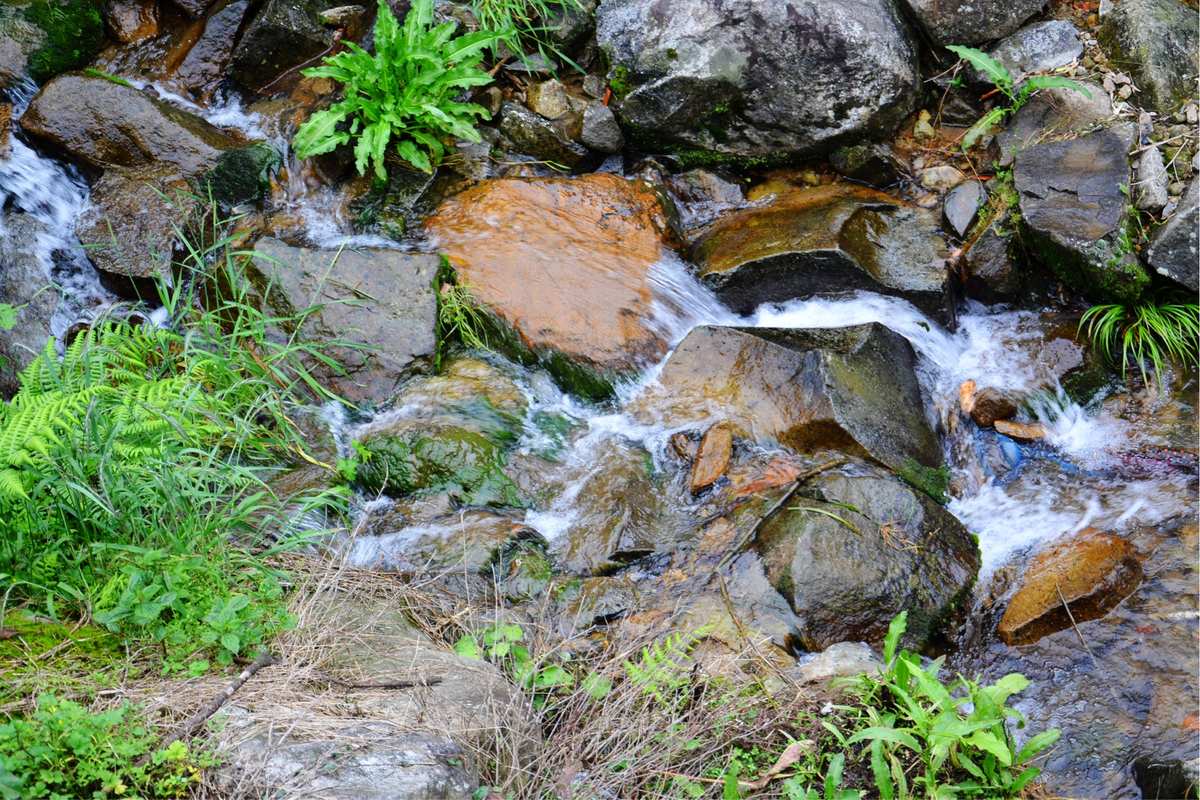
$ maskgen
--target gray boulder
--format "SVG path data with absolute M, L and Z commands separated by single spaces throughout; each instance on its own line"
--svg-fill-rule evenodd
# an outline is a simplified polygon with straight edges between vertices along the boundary
M 915 50 L 893 0 L 856 0 L 851 6 L 830 0 L 604 0 L 597 12 L 597 41 L 610 59 L 609 80 L 620 101 L 617 112 L 626 131 L 641 147 L 710 159 L 777 159 L 829 150 L 848 138 L 884 137 L 914 108 L 918 78 Z
M 46 226 L 31 216 L 21 213 L 11 213 L 0 216 L 0 302 L 18 307 L 16 325 L 10 330 L 0 330 L 0 397 L 10 397 L 19 387 L 18 374 L 35 356 L 41 353 L 51 335 L 51 319 L 58 304 L 59 296 L 37 254 L 39 236 L 50 233 Z
M 1162 211 L 1168 202 L 1168 175 L 1161 153 L 1156 145 L 1152 144 L 1144 149 L 1138 159 L 1136 167 L 1135 204 L 1138 209 L 1156 214 Z
M 1114 62 L 1130 72 L 1141 92 L 1139 99 L 1142 104 L 1160 113 L 1170 113 L 1189 98 L 1195 96 L 1197 74 L 1200 70 L 1200 36 L 1198 32 L 1196 9 L 1176 0 L 1114 0 L 1101 6 L 1104 12 L 1099 38 Z
M 1194 293 L 1200 290 L 1200 215 L 1200 180 L 1193 179 L 1172 216 L 1155 232 L 1145 253 L 1146 262 L 1158 273 L 1174 281 Z
M 1078 31 L 1073 24 L 1064 20 L 1048 20 L 1029 25 L 1008 36 L 990 51 L 990 55 L 1008 69 L 1014 77 L 1018 76 L 1050 71 L 1073 63 L 1084 52 Z
M 593 102 L 588 105 L 583 114 L 580 141 L 586 146 L 594 151 L 607 154 L 620 152 L 624 144 L 624 138 L 618 122 L 612 110 L 601 102 Z
M 755 542 L 772 584 L 786 597 L 801 621 L 800 638 L 805 649 L 818 650 L 845 640 L 879 643 L 896 613 L 908 611 L 908 642 L 919 647 L 935 635 L 960 603 L 968 598 L 980 565 L 980 554 L 974 538 L 957 520 L 927 496 L 880 469 L 854 464 L 814 479 L 804 493 L 763 525 Z
M 998 220 L 981 233 L 968 247 L 963 257 L 964 273 L 964 288 L 968 296 L 986 303 L 996 303 L 1014 299 L 1022 288 L 1022 273 L 1011 251 L 1012 231 L 1001 227 L 1003 220 Z
M 1132 143 L 1133 125 L 1111 127 L 1073 140 L 1040 144 L 1021 151 L 1015 161 L 1014 176 L 1023 222 L 1029 241 L 1042 261 L 1063 281 L 1089 297 L 1131 302 L 1137 299 L 1149 283 L 1149 277 L 1134 255 L 1129 223 L 1129 201 L 1126 195 L 1130 182 L 1130 167 L 1127 153 Z
M 540 160 L 551 161 L 570 167 L 576 167 L 588 157 L 588 150 L 572 139 L 557 120 L 549 120 L 517 103 L 505 102 L 501 110 L 500 130 L 518 152 Z
M 199 95 L 206 94 L 214 89 L 223 76 L 233 52 L 237 39 L 237 33 L 251 5 L 249 0 L 229 0 L 214 10 L 205 21 L 203 30 L 176 70 L 174 78 L 179 85 Z
M 1016 154 L 1026 148 L 1047 141 L 1072 137 L 1092 130 L 1114 117 L 1111 99 L 1101 86 L 1087 82 L 1084 86 L 1085 94 L 1071 89 L 1053 89 L 1039 92 L 1032 97 L 996 136 L 996 144 L 1000 151 L 999 164 L 1009 166 Z
M 407 370 L 421 367 L 435 352 L 437 303 L 434 280 L 441 263 L 436 255 L 418 255 L 374 248 L 327 250 L 292 247 L 272 238 L 258 241 L 250 271 L 265 308 L 278 319 L 289 319 L 310 308 L 299 334 L 310 340 L 347 344 L 332 347 L 330 353 L 344 368 L 346 375 L 335 375 L 323 364 L 311 365 L 319 378 L 352 401 L 386 400 Z
M 904 0 L 929 36 L 939 45 L 973 45 L 1003 37 L 1014 32 L 1027 20 L 1042 9 L 1046 0 L 974 0 L 970 3 L 941 0 Z
M 942 466 L 942 450 L 924 414 L 924 404 L 915 373 L 915 355 L 905 339 L 881 325 L 874 323 L 841 328 L 796 330 L 703 326 L 693 329 L 677 347 L 662 369 L 658 382 L 640 398 L 669 427 L 678 427 L 724 416 L 746 438 L 778 443 L 800 451 L 839 451 L 863 453 L 893 469 L 914 473 Z
M 322 23 L 319 14 L 328 7 L 345 4 L 334 0 L 266 0 L 246 27 L 233 52 L 229 71 L 234 80 L 250 91 L 269 93 L 273 83 L 288 71 L 317 57 L 329 48 L 333 40 L 333 31 Z

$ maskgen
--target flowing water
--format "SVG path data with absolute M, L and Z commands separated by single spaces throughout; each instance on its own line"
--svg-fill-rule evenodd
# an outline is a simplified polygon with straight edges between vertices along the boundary
M 1131 746 L 1169 757 L 1192 757 L 1179 748 L 1195 737 L 1164 735 L 1154 719 L 1196 706 L 1195 534 L 1162 524 L 1195 513 L 1195 477 L 1180 471 L 1128 473 L 1129 454 L 1149 445 L 1171 445 L 1160 427 L 1131 420 L 1116 396 L 1079 405 L 1057 382 L 1051 360 L 1053 321 L 1042 313 L 968 305 L 955 332 L 947 331 L 902 300 L 866 293 L 764 306 L 744 317 L 733 314 L 695 280 L 685 262 L 669 257 L 651 272 L 655 295 L 653 324 L 673 347 L 696 325 L 733 325 L 768 328 L 828 328 L 878 321 L 905 337 L 915 350 L 930 423 L 940 432 L 953 476 L 950 511 L 978 536 L 983 559 L 976 606 L 958 658 L 962 669 L 991 675 L 1018 668 L 1036 681 L 1020 705 L 1038 727 L 1058 725 L 1068 729 L 1054 770 L 1062 787 L 1092 796 L 1137 797 L 1127 766 Z M 1129 536 L 1148 555 L 1146 583 L 1123 607 L 1088 627 L 1092 642 L 1079 643 L 1068 630 L 1026 649 L 1006 648 L 992 637 L 993 612 L 1030 554 L 1051 541 L 1090 525 Z M 527 455 L 558 447 L 555 488 L 524 520 L 553 544 L 575 523 L 578 497 L 614 442 L 639 446 L 661 465 L 672 430 L 631 411 L 654 385 L 665 358 L 619 389 L 615 404 L 592 407 L 560 392 L 544 373 L 510 365 L 527 397 L 529 419 L 549 414 L 568 420 L 572 431 L 564 444 L 530 423 L 517 449 Z M 54 319 L 55 334 L 116 300 L 101 285 L 72 231 L 88 200 L 87 184 L 74 169 L 42 154 L 14 135 L 7 155 L 0 163 L 0 203 L 5 211 L 22 211 L 45 223 L 48 231 L 33 244 L 48 278 L 61 285 L 64 299 Z M 1042 442 L 1024 445 L 959 420 L 958 387 L 967 380 L 1034 398 L 1024 413 L 1045 423 L 1047 434 Z M 289 182 L 277 202 L 300 213 L 313 245 L 396 246 L 389 240 L 351 235 L 336 213 L 338 198 L 332 191 L 305 186 L 299 165 L 289 158 Z M 249 138 L 265 138 L 260 118 L 243 110 L 235 96 L 205 108 L 151 85 L 161 97 Z M 1150 420 L 1173 414 L 1195 430 L 1194 386 L 1176 386 L 1148 400 Z M 335 408 L 328 412 L 341 448 L 373 422 L 350 422 Z M 354 556 L 366 563 L 378 563 L 379 547 L 363 539 Z M 17 117 L 34 89 L 29 85 L 15 92 Z

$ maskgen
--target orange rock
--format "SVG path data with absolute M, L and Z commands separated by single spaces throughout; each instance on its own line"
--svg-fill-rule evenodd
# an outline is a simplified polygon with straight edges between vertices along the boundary
M 974 407 L 977 388 L 977 383 L 973 380 L 966 380 L 959 386 L 959 402 L 962 412 L 969 415 Z
M 1142 570 L 1136 549 L 1126 539 L 1089 528 L 1039 553 L 1030 563 L 999 624 L 998 635 L 1006 643 L 1012 645 L 1029 644 L 1046 635 L 1070 627 L 1072 616 L 1077 623 L 1102 617 L 1135 589 L 1142 579 Z M 1063 601 L 1071 611 L 1069 615 Z
M 702 438 L 698 452 L 691 471 L 690 480 L 690 487 L 693 495 L 698 494 L 715 483 L 727 470 L 732 453 L 733 432 L 730 424 L 721 422 L 711 426 Z
M 993 387 L 987 387 L 977 392 L 972 399 L 971 408 L 968 412 L 975 423 L 981 427 L 993 427 L 998 420 L 1007 420 L 1017 412 L 1018 408 L 1017 404 L 1011 396 Z
M 1022 423 L 1009 420 L 995 420 L 993 424 L 996 431 L 1008 437 L 1022 441 L 1035 441 L 1043 439 L 1046 434 L 1044 426 L 1040 423 Z
M 508 178 L 485 181 L 447 200 L 427 222 L 427 229 L 474 297 L 515 330 L 523 345 L 547 360 L 553 372 L 562 355 L 585 370 L 610 380 L 665 352 L 666 342 L 649 324 L 653 299 L 649 270 L 667 252 L 667 221 L 657 195 L 647 184 L 610 174 L 591 174 L 577 178 Z M 570 383 L 569 376 L 555 374 L 563 383 Z

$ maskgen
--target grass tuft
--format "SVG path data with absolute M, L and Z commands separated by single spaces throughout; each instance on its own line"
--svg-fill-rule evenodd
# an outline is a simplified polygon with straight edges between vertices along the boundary
M 1200 334 L 1200 305 L 1193 303 L 1167 303 L 1143 302 L 1135 304 L 1112 303 L 1093 306 L 1084 313 L 1079 324 L 1079 331 L 1086 335 L 1103 357 L 1120 365 L 1122 377 L 1126 377 L 1130 361 L 1136 365 L 1145 384 L 1150 385 L 1149 372 L 1153 371 L 1161 385 L 1168 362 L 1187 368 L 1196 367 Z

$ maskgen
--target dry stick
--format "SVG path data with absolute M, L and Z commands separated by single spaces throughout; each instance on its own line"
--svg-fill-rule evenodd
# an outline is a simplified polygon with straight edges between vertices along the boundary
M 318 672 L 314 677 L 318 680 L 347 689 L 401 689 L 433 686 L 442 683 L 443 679 L 439 677 L 422 677 L 410 680 L 385 681 L 377 682 L 349 682 L 338 679 L 323 673 Z
M 1060 586 L 1056 580 L 1055 584 L 1056 592 L 1064 609 L 1067 614 L 1072 627 L 1082 645 L 1092 661 L 1094 667 L 1100 667 L 1097 663 L 1094 655 L 1078 627 L 1067 602 L 1061 591 Z
M 174 732 L 165 738 L 158 749 L 164 749 L 176 741 L 189 738 L 226 702 L 256 673 L 264 667 L 277 663 L 276 657 L 267 650 L 263 650 L 250 665 L 245 668 L 240 674 L 215 697 L 189 718 Z M 135 766 L 144 766 L 151 758 L 153 751 L 145 754 L 135 762 Z

